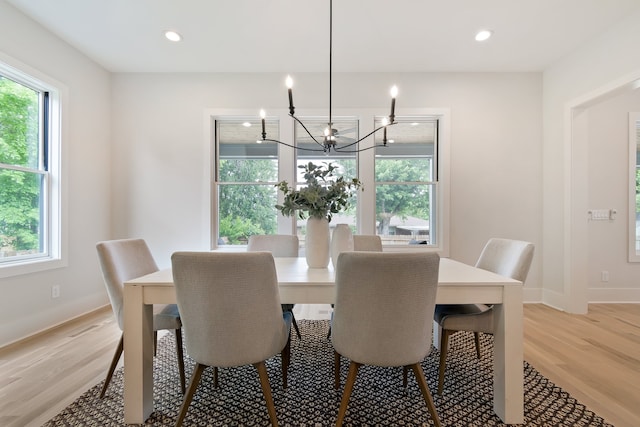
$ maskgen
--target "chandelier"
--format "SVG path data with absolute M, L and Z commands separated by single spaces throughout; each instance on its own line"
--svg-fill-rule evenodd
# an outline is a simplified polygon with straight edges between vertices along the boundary
M 337 153 L 349 152 L 354 153 L 367 150 L 379 146 L 386 146 L 388 141 L 387 136 L 387 127 L 396 124 L 395 119 L 395 103 L 398 92 L 397 86 L 393 86 L 390 91 L 391 97 L 391 105 L 390 116 L 382 118 L 381 125 L 363 137 L 344 145 L 338 146 L 337 141 L 338 131 L 333 127 L 332 114 L 332 34 L 333 27 L 332 20 L 332 0 L 330 1 L 329 46 L 329 113 L 327 126 L 322 137 L 314 136 L 307 127 L 295 114 L 295 108 L 293 102 L 293 95 L 292 91 L 293 83 L 291 76 L 287 76 L 285 83 L 288 89 L 289 109 L 289 116 L 300 125 L 318 147 L 314 148 L 301 147 L 278 140 L 267 138 L 265 127 L 266 112 L 262 109 L 260 113 L 262 130 L 261 139 L 257 140 L 258 143 L 267 142 L 273 142 L 300 150 L 309 151 L 323 152 L 328 155 L 332 150 Z M 357 144 L 378 132 L 383 129 L 383 139 L 382 144 L 375 145 L 365 148 L 360 149 Z

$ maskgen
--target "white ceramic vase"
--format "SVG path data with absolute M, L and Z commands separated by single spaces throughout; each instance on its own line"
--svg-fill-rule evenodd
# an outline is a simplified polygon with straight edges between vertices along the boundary
M 327 268 L 330 257 L 330 239 L 329 224 L 326 218 L 319 219 L 310 217 L 307 221 L 306 232 L 305 252 L 307 263 L 310 268 Z
M 331 259 L 334 269 L 336 269 L 338 257 L 341 252 L 350 251 L 354 251 L 354 242 L 353 235 L 350 228 L 347 224 L 337 224 L 333 231 L 331 241 Z

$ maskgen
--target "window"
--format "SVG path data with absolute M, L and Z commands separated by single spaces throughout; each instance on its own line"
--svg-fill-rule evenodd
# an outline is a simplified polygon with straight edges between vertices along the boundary
M 251 234 L 298 234 L 304 246 L 306 220 L 280 216 L 275 208 L 279 198 L 275 184 L 281 181 L 303 185 L 301 166 L 307 163 L 331 163 L 338 166 L 341 174 L 347 177 L 357 177 L 362 181 L 364 191 L 359 191 L 349 210 L 333 216 L 330 226 L 341 223 L 347 223 L 355 234 L 379 234 L 387 249 L 426 248 L 435 249 L 448 256 L 446 224 L 448 209 L 448 157 L 447 140 L 449 113 L 444 109 L 416 109 L 406 116 L 396 115 L 396 124 L 387 128 L 387 147 L 372 147 L 383 143 L 382 131 L 360 143 L 361 152 L 325 153 L 321 151 L 296 150 L 287 146 L 265 142 L 258 144 L 261 133 L 260 118 L 240 115 L 212 115 L 214 143 L 212 202 L 212 248 L 222 245 L 244 245 Z M 328 119 L 320 115 L 300 117 L 305 127 L 287 117 L 287 112 L 281 110 L 265 120 L 268 138 L 294 143 L 299 147 L 320 149 L 309 135 L 322 142 Z M 372 109 L 361 111 L 342 109 L 332 119 L 338 146 L 344 146 L 367 134 L 380 125 L 382 117 L 377 117 Z
M 436 119 L 425 117 L 399 118 L 394 125 L 387 128 L 387 146 L 381 146 L 384 135 L 376 133 L 375 167 L 376 233 L 382 237 L 384 245 L 424 244 L 433 246 L 437 244 L 436 210 L 437 172 L 437 135 L 438 123 Z M 380 125 L 380 120 L 376 120 L 376 127 Z
M 298 187 L 304 185 L 303 171 L 300 167 L 310 162 L 317 164 L 330 163 L 338 168 L 335 174 L 336 178 L 343 176 L 349 179 L 357 176 L 357 162 L 356 153 L 346 151 L 339 153 L 332 152 L 330 156 L 326 156 L 323 151 L 309 151 L 300 149 L 296 151 L 296 180 Z M 296 121 L 295 126 L 295 146 L 312 150 L 322 149 L 311 137 L 309 133 L 318 141 L 323 141 L 327 127 L 328 118 L 317 118 L 302 117 L 301 119 L 307 128 L 308 132 Z M 358 140 L 358 117 L 332 117 L 333 127 L 333 133 L 339 146 L 343 146 Z M 348 209 L 332 217 L 331 226 L 341 223 L 349 225 L 353 233 L 357 233 L 357 217 L 356 213 L 357 199 L 357 194 L 351 201 Z M 306 220 L 296 219 L 296 231 L 301 242 L 305 242 L 306 228 Z
M 16 269 L 16 267 L 60 259 L 59 182 L 58 178 L 59 164 L 58 148 L 59 144 L 59 126 L 56 120 L 59 116 L 59 97 L 56 88 L 0 62 L 0 276 L 7 276 L 33 270 Z
M 247 120 L 228 118 L 219 118 L 216 122 L 216 135 L 217 145 L 216 190 L 218 211 L 217 220 L 217 245 L 243 245 L 247 243 L 248 236 L 256 234 L 275 234 L 277 229 L 277 212 L 275 208 L 277 201 L 277 190 L 275 186 L 278 180 L 278 144 L 265 142 L 261 143 L 256 142 L 260 126 L 259 120 Z M 278 137 L 278 122 L 269 119 L 266 123 L 266 130 L 271 137 Z

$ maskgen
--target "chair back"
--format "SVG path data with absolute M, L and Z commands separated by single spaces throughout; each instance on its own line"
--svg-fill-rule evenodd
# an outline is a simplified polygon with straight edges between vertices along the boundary
M 369 251 L 382 252 L 382 244 L 380 236 L 376 235 L 353 235 L 354 243 L 354 251 Z
M 96 246 L 103 276 L 110 302 L 119 327 L 123 330 L 124 310 L 123 303 L 124 283 L 129 280 L 158 271 L 158 267 L 144 239 L 122 239 L 98 242 Z
M 486 270 L 520 281 L 524 283 L 528 274 L 534 254 L 534 244 L 524 241 L 499 238 L 491 238 L 487 243 L 482 251 L 476 264 L 476 267 Z
M 426 252 L 406 253 L 363 252 L 344 252 L 339 255 L 336 272 L 336 298 L 332 328 L 332 341 L 336 352 L 355 362 L 379 366 L 404 366 L 420 362 L 430 351 L 432 339 L 432 325 L 438 280 L 439 264 L 439 254 Z
M 299 240 L 297 235 L 278 235 L 274 234 L 272 235 L 253 235 L 249 237 L 247 251 L 251 252 L 258 251 L 268 251 L 272 253 L 274 257 L 298 257 L 299 249 Z
M 173 276 L 176 292 L 177 302 L 185 332 L 187 353 L 197 362 L 209 366 L 224 367 L 251 364 L 266 360 L 282 350 L 288 340 L 288 330 L 283 317 L 273 256 L 267 252 L 226 253 L 212 252 L 177 252 L 172 255 Z

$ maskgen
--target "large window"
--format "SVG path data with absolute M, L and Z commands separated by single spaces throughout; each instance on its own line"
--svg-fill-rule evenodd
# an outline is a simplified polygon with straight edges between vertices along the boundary
M 437 244 L 436 209 L 437 169 L 437 135 L 438 123 L 435 119 L 426 117 L 398 118 L 396 125 L 387 128 L 387 146 L 381 146 L 384 136 L 376 133 L 375 169 L 376 230 L 386 244 L 402 245 L 411 244 L 420 244 L 433 245 Z M 376 125 L 381 125 L 377 120 Z
M 343 176 L 348 179 L 358 176 L 357 169 L 357 159 L 355 151 L 346 151 L 338 153 L 333 152 L 326 155 L 321 151 L 314 151 L 322 148 L 312 139 L 312 135 L 318 141 L 322 141 L 327 127 L 328 118 L 312 118 L 301 118 L 307 127 L 306 131 L 299 123 L 295 123 L 295 145 L 309 150 L 300 149 L 295 153 L 297 169 L 296 180 L 298 187 L 304 185 L 303 170 L 299 167 L 310 162 L 317 164 L 330 163 L 338 168 L 334 174 L 336 178 Z M 333 131 L 337 145 L 344 146 L 357 140 L 359 134 L 358 119 L 354 117 L 332 117 Z M 337 224 L 348 224 L 354 234 L 358 231 L 356 214 L 357 194 L 352 200 L 347 210 L 333 216 L 330 225 L 332 229 Z M 296 231 L 301 242 L 305 242 L 306 228 L 306 220 L 296 219 Z
M 0 62 L 0 267 L 3 271 L 3 276 L 9 275 L 6 268 L 59 258 L 60 250 L 59 194 L 57 190 L 59 128 L 57 121 L 59 106 L 58 96 L 55 88 Z
M 295 217 L 282 217 L 275 208 L 281 196 L 274 185 L 283 180 L 298 186 L 304 185 L 300 166 L 312 162 L 318 164 L 329 162 L 338 167 L 339 175 L 360 178 L 364 191 L 359 191 L 348 210 L 333 216 L 330 226 L 346 222 L 355 234 L 379 234 L 387 248 L 433 248 L 447 254 L 446 218 L 447 211 L 446 161 L 448 154 L 442 135 L 448 128 L 448 110 L 432 113 L 396 116 L 396 124 L 387 128 L 387 146 L 382 148 L 383 132 L 379 132 L 359 144 L 360 152 L 324 153 L 308 134 L 322 142 L 328 119 L 320 115 L 300 117 L 305 127 L 293 121 L 283 112 L 266 119 L 266 132 L 269 139 L 278 139 L 298 147 L 316 149 L 320 151 L 295 150 L 291 147 L 267 142 L 258 143 L 261 133 L 261 123 L 257 117 L 214 115 L 215 131 L 215 146 L 212 228 L 212 247 L 227 245 L 244 245 L 252 234 L 297 234 L 304 246 L 306 221 Z M 348 110 L 331 118 L 338 146 L 344 146 L 369 133 L 381 124 L 381 117 Z
M 277 212 L 275 208 L 277 200 L 277 191 L 275 185 L 278 179 L 278 145 L 274 143 L 256 143 L 257 130 L 260 126 L 259 120 L 226 119 L 221 118 L 216 121 L 217 159 L 217 204 L 218 208 L 217 245 L 244 245 L 251 234 L 275 234 L 277 229 Z M 268 134 L 276 140 L 278 133 L 278 123 L 273 121 L 267 121 L 266 126 Z

